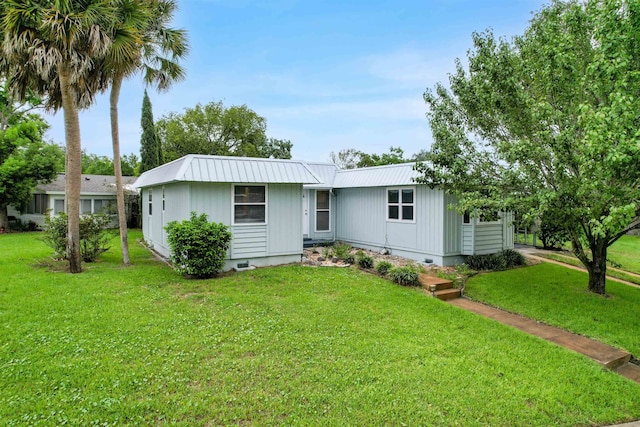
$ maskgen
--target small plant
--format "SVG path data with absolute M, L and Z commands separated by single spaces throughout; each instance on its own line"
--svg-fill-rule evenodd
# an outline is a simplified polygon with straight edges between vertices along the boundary
M 381 261 L 380 261 L 376 264 L 375 268 L 378 273 L 379 274 L 384 276 L 385 275 L 393 268 L 393 266 L 389 261 L 383 260 Z
M 353 254 L 349 253 L 350 254 L 346 255 L 344 259 L 342 260 L 346 263 L 350 264 L 354 264 L 355 262 L 355 257 Z
M 399 284 L 405 286 L 416 286 L 419 284 L 418 280 L 419 274 L 419 270 L 413 265 L 406 265 L 408 266 L 396 267 L 389 270 L 389 274 L 394 281 Z
M 325 259 L 329 259 L 333 256 L 333 252 L 331 247 L 329 246 L 324 246 L 322 249 L 322 255 Z
M 87 214 L 81 215 L 79 224 L 80 232 L 80 252 L 82 260 L 86 262 L 93 262 L 97 260 L 99 256 L 110 248 L 108 244 L 113 235 L 113 231 L 110 218 L 104 214 Z M 67 237 L 68 219 L 66 214 L 61 213 L 51 217 L 48 215 L 45 216 L 44 234 L 42 239 L 44 243 L 54 249 L 55 257 L 59 259 L 66 259 L 67 255 Z
M 215 276 L 223 270 L 227 251 L 231 240 L 231 233 L 228 227 L 222 223 L 208 222 L 206 214 L 197 215 L 195 212 L 191 212 L 190 219 L 181 222 L 173 221 L 166 225 L 167 237 L 171 252 L 171 259 L 176 270 L 183 275 L 199 278 L 206 278 Z
M 345 258 L 351 254 L 351 249 L 353 248 L 349 244 L 341 242 L 338 242 L 333 245 L 333 252 L 336 257 L 341 260 L 346 261 L 346 259 Z
M 311 250 L 311 253 L 316 254 L 318 254 L 319 253 L 317 244 L 314 244 Z
M 372 257 L 367 255 L 362 251 L 358 251 L 357 254 L 356 259 L 357 263 L 361 268 L 365 269 L 369 269 L 373 268 L 374 264 L 374 261 Z

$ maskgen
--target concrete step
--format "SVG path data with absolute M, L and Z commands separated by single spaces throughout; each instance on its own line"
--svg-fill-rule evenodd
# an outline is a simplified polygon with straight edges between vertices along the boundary
M 461 294 L 461 293 L 460 289 L 445 289 L 441 290 L 435 291 L 434 296 L 439 299 L 445 301 L 443 300 L 448 300 L 460 298 Z
M 421 274 L 418 279 L 424 288 L 430 291 L 436 291 L 453 288 L 453 282 L 450 280 L 432 276 L 429 276 L 425 274 Z

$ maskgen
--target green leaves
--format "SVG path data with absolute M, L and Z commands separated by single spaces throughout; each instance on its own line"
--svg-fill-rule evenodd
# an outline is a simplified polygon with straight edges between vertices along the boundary
M 450 79 L 450 90 L 439 84 L 424 95 L 435 142 L 425 164 L 417 166 L 423 174 L 422 182 L 439 186 L 459 197 L 459 210 L 475 209 L 481 211 L 492 209 L 515 210 L 521 218 L 550 218 L 558 232 L 570 234 L 576 252 L 592 251 L 592 261 L 606 253 L 606 248 L 629 229 L 638 226 L 640 191 L 640 45 L 640 3 L 631 1 L 615 0 L 578 2 L 557 0 L 536 14 L 525 34 L 510 41 L 498 39 L 489 31 L 473 34 L 473 47 L 469 52 L 467 70 L 459 60 Z

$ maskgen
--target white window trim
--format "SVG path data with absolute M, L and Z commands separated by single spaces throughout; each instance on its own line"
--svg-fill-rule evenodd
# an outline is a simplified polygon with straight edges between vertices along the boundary
M 231 191 L 231 222 L 232 226 L 266 226 L 268 223 L 268 199 L 269 188 L 268 184 L 245 183 L 247 184 L 233 184 Z M 265 205 L 265 222 L 247 223 L 236 223 L 235 220 L 235 189 L 238 185 L 239 187 L 254 186 L 261 186 L 265 188 L 265 203 L 244 203 L 241 205 Z
M 315 190 L 315 200 L 314 211 L 315 215 L 314 220 L 314 231 L 320 233 L 326 233 L 332 231 L 331 209 L 332 205 L 331 198 L 331 190 Z M 317 219 L 317 215 L 318 211 L 325 211 L 329 213 L 329 226 L 327 230 L 318 230 L 317 227 L 318 222 Z M 329 209 L 318 209 L 318 191 L 328 191 Z
M 151 188 L 150 187 L 147 191 L 147 215 L 149 216 L 153 216 L 153 189 Z M 149 205 L 151 208 L 151 210 L 149 210 Z
M 417 197 L 416 187 L 389 187 L 385 189 L 385 195 L 386 203 L 385 205 L 386 213 L 385 217 L 387 222 L 402 223 L 416 223 L 416 195 Z M 413 206 L 413 220 L 402 220 L 402 209 L 403 205 L 402 200 L 402 190 L 413 190 L 413 203 L 409 204 L 403 204 L 406 206 Z M 399 211 L 399 219 L 393 219 L 389 218 L 389 191 L 393 190 L 399 190 L 399 200 L 397 204 Z

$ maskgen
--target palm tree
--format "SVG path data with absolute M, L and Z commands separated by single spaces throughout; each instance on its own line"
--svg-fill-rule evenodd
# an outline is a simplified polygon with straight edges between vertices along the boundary
M 176 7 L 175 0 L 120 0 L 119 5 L 119 24 L 115 29 L 113 46 L 106 58 L 106 68 L 111 80 L 110 107 L 112 140 L 114 159 L 114 170 L 116 181 L 118 214 L 122 253 L 124 266 L 130 263 L 128 244 L 124 197 L 120 158 L 118 114 L 118 103 L 123 80 L 139 71 L 143 71 L 145 83 L 155 84 L 159 90 L 166 90 L 172 82 L 184 78 L 184 70 L 176 61 L 187 54 L 188 48 L 185 31 L 168 27 Z
M 56 111 L 62 108 L 64 116 L 66 147 L 66 181 L 65 190 L 68 218 L 68 255 L 70 273 L 78 273 L 82 270 L 79 247 L 79 205 L 81 178 L 81 141 L 78 111 L 92 104 L 95 94 L 106 88 L 104 77 L 94 65 L 94 60 L 105 55 L 113 45 L 110 36 L 115 20 L 115 9 L 110 0 L 65 0 L 49 1 L 27 0 L 3 0 L 0 10 L 0 25 L 3 29 L 2 49 L 3 57 L 1 67 L 8 77 L 10 86 L 19 99 L 23 99 L 29 89 L 45 96 L 45 108 Z

